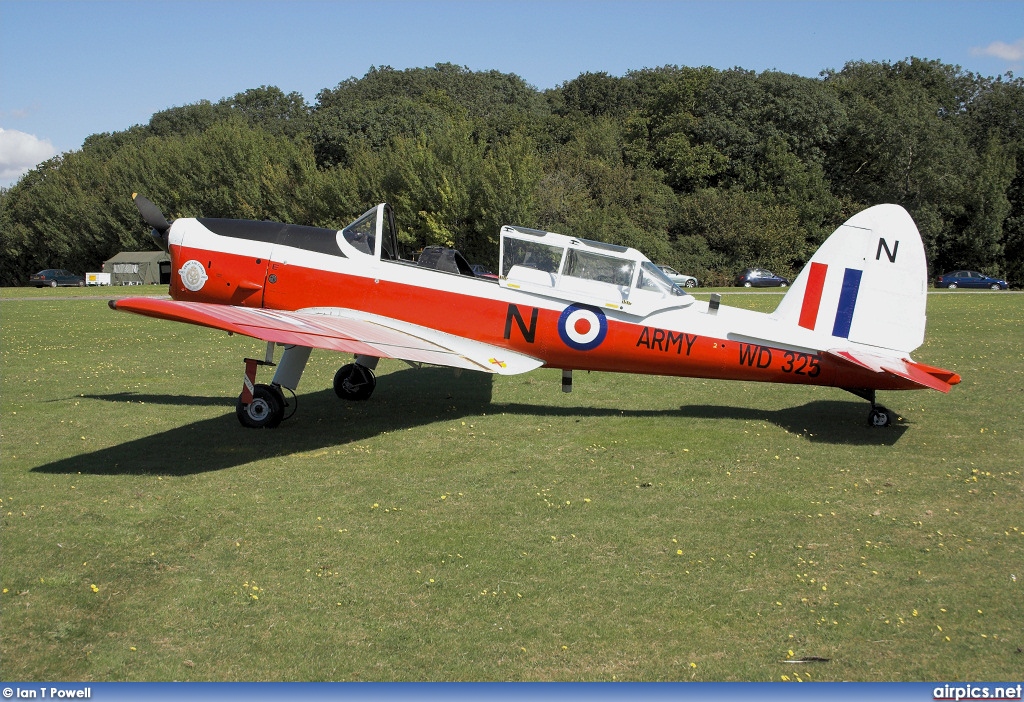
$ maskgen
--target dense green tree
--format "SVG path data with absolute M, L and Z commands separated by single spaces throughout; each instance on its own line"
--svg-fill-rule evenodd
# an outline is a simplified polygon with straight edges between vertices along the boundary
M 498 235 L 501 227 L 506 224 L 536 226 L 537 190 L 542 174 L 542 163 L 533 141 L 527 134 L 517 131 L 497 141 L 487 152 L 481 165 L 476 200 L 474 204 L 475 235 L 466 247 L 466 255 L 493 268 L 497 267 L 498 249 Z
M 0 283 L 19 284 L 32 271 L 56 265 L 83 272 L 120 250 L 153 246 L 130 198 L 138 190 L 157 202 L 169 217 L 197 215 L 270 219 L 340 227 L 380 200 L 396 206 L 401 240 L 412 250 L 434 243 L 456 246 L 472 260 L 495 265 L 500 225 L 519 224 L 634 246 L 654 259 L 697 274 L 707 282 L 728 282 L 742 266 L 761 264 L 792 274 L 836 225 L 867 205 L 891 201 L 905 206 L 919 224 L 933 268 L 974 267 L 1024 283 L 1024 81 L 1012 77 L 984 78 L 943 63 L 912 58 L 895 63 L 853 62 L 816 80 L 782 73 L 669 66 L 632 71 L 620 77 L 587 72 L 550 90 L 538 92 L 517 76 L 444 64 L 405 70 L 380 67 L 321 91 L 312 107 L 299 95 L 266 85 L 222 99 L 169 108 L 124 131 L 90 136 L 81 148 L 45 162 L 0 194 Z
M 160 137 L 193 135 L 202 133 L 217 123 L 229 118 L 231 112 L 230 105 L 223 101 L 215 104 L 206 99 L 196 103 L 182 106 L 173 107 L 154 114 L 151 118 L 146 130 L 147 134 Z
M 707 280 L 719 283 L 731 283 L 731 278 L 743 268 L 749 266 L 764 266 L 781 275 L 791 275 L 805 260 L 805 236 L 795 209 L 775 202 L 770 198 L 737 188 L 727 189 L 709 188 L 682 197 L 680 203 L 680 228 L 688 234 L 676 239 L 680 262 L 705 250 L 712 252 L 711 266 L 698 272 Z
M 555 112 L 562 116 L 576 112 L 592 117 L 606 116 L 624 118 L 637 107 L 638 87 L 635 81 L 613 77 L 603 71 L 598 73 L 583 73 L 575 79 L 566 82 L 551 95 Z
M 388 147 L 396 136 L 415 136 L 428 132 L 436 132 L 455 119 L 470 119 L 476 134 L 487 142 L 509 134 L 534 117 L 543 113 L 543 98 L 517 76 L 494 71 L 478 72 L 446 63 L 432 67 L 398 71 L 389 67 L 373 68 L 361 79 L 352 78 L 342 82 L 336 88 L 321 90 L 311 119 L 310 136 L 320 166 L 350 165 L 350 156 L 359 145 L 378 150 Z
M 999 150 L 1005 157 L 1013 160 L 1012 176 L 1005 193 L 1009 209 L 1002 226 L 1002 272 L 1011 280 L 1024 283 L 1024 78 L 1014 78 L 1008 74 L 1005 78 L 1001 76 L 993 80 L 985 80 L 977 96 L 967 107 L 969 136 L 975 151 Z
M 466 249 L 467 237 L 472 227 L 472 201 L 476 189 L 483 148 L 473 138 L 467 122 L 455 122 L 446 129 L 438 129 L 427 135 L 412 137 L 401 136 L 394 139 L 387 158 L 386 182 L 389 199 L 395 208 L 397 218 L 413 229 L 414 236 L 425 245 L 439 245 Z
M 262 86 L 257 89 L 250 89 L 237 94 L 229 100 L 224 101 L 233 113 L 243 115 L 250 126 L 258 127 L 271 134 L 288 136 L 294 138 L 304 135 L 308 127 L 307 123 L 311 110 L 300 93 L 294 92 L 286 94 L 275 86 Z
M 978 169 L 978 157 L 970 148 L 962 126 L 964 91 L 962 86 L 968 77 L 937 63 L 914 59 L 896 63 L 849 63 L 841 72 L 828 74 L 825 83 L 846 105 L 847 122 L 828 164 L 833 187 L 840 195 L 865 204 L 892 202 L 903 205 L 915 216 L 931 260 L 942 262 L 941 243 L 957 239 L 956 227 L 963 227 L 969 193 Z

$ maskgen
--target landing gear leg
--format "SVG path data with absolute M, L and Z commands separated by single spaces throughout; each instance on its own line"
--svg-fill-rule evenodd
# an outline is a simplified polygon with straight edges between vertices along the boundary
M 236 405 L 236 415 L 243 426 L 247 428 L 276 428 L 283 420 L 292 416 L 297 409 L 297 402 L 294 391 L 300 379 L 311 351 L 310 347 L 286 346 L 279 366 L 273 362 L 275 344 L 268 341 L 265 359 L 245 359 L 246 367 L 243 389 Z M 255 383 L 258 366 L 278 366 L 271 385 Z M 292 402 L 286 400 L 283 389 L 287 389 L 292 395 Z
M 893 412 L 887 408 L 876 403 L 876 391 L 872 389 L 855 389 L 845 388 L 850 392 L 870 402 L 871 406 L 868 416 L 868 426 L 874 428 L 887 427 L 892 425 Z

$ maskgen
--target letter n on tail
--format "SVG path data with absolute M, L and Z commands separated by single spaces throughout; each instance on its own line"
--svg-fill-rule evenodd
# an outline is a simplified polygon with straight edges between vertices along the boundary
M 876 260 L 880 260 L 883 250 L 884 250 L 887 257 L 891 263 L 895 263 L 899 245 L 899 240 L 896 240 L 891 250 L 890 249 L 885 239 L 880 237 L 878 242 L 878 246 L 876 252 Z

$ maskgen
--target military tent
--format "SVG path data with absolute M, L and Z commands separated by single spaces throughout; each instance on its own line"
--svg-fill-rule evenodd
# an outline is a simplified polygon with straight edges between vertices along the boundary
M 144 251 L 142 252 L 121 252 L 103 263 L 103 272 L 111 274 L 111 285 L 169 284 L 171 271 L 170 256 L 162 251 Z

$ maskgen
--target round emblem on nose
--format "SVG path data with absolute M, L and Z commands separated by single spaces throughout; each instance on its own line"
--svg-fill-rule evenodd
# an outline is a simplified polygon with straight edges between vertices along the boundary
M 205 268 L 202 263 L 193 259 L 188 261 L 180 268 L 178 272 L 182 282 L 186 289 L 193 292 L 199 291 L 204 285 L 208 278 Z

